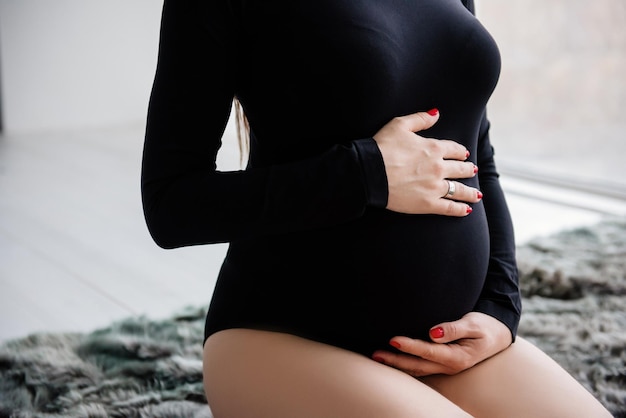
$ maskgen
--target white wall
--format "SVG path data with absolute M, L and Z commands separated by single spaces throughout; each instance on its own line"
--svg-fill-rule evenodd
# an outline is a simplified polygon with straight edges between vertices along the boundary
M 4 133 L 17 133 L 88 128 L 144 122 L 148 97 L 155 69 L 162 2 L 153 0 L 0 0 L 0 68 Z

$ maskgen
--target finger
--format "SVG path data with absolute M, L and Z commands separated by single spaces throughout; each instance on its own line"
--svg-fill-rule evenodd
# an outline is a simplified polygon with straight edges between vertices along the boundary
M 470 153 L 465 146 L 455 141 L 446 139 L 438 139 L 426 137 L 419 137 L 426 142 L 431 152 L 445 160 L 452 160 L 465 161 L 469 157 Z
M 444 139 L 440 139 L 436 141 L 438 141 L 440 145 L 442 151 L 442 155 L 444 159 L 449 160 L 454 160 L 465 161 L 469 157 L 470 153 L 465 146 L 455 141 L 451 140 Z
M 441 344 L 400 336 L 390 339 L 390 344 L 401 352 L 437 363 L 444 364 L 449 362 L 458 352 L 455 345 Z
M 441 172 L 445 178 L 454 179 L 471 178 L 475 176 L 478 172 L 478 167 L 474 163 L 470 162 L 465 162 L 454 160 L 446 160 L 442 162 Z
M 441 344 L 405 337 L 393 337 L 390 344 L 406 354 L 434 363 L 438 364 L 450 371 L 456 373 L 472 366 L 482 359 L 479 345 L 474 344 L 474 340 L 465 340 L 465 344 Z M 395 358 L 393 363 L 401 366 L 408 360 Z M 412 363 L 412 367 L 415 367 L 416 363 Z
M 484 334 L 479 325 L 472 320 L 471 317 L 466 316 L 458 320 L 439 324 L 430 329 L 429 334 L 432 340 L 438 343 L 447 343 L 463 339 L 472 339 L 484 337 Z
M 372 356 L 373 359 L 378 362 L 397 369 L 415 377 L 419 377 L 436 374 L 455 374 L 457 371 L 444 364 L 434 362 L 413 356 L 387 352 L 388 351 L 378 350 Z
M 483 197 L 482 192 L 474 188 L 467 186 L 462 183 L 450 180 L 446 180 L 442 183 L 444 191 L 442 195 L 442 198 L 453 200 L 460 202 L 476 203 L 480 201 Z
M 413 132 L 417 132 L 428 129 L 434 125 L 438 120 L 440 115 L 438 109 L 432 109 L 426 112 L 419 112 L 399 117 L 400 121 L 401 119 L 403 123 L 406 123 L 406 127 Z
M 473 210 L 471 206 L 466 203 L 460 202 L 454 200 L 446 199 L 441 199 L 437 199 L 431 203 L 431 208 L 430 213 L 438 215 L 450 216 L 457 217 L 463 217 L 471 214 Z

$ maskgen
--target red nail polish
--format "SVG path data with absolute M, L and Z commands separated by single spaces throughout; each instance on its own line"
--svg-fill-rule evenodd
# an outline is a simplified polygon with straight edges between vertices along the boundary
M 482 199 L 483 197 L 483 193 L 479 191 L 477 191 L 477 197 L 478 199 Z
M 430 336 L 436 339 L 445 337 L 444 336 L 444 329 L 441 327 L 437 327 L 430 330 Z
M 473 170 L 474 174 L 476 174 L 478 171 L 478 167 L 476 166 L 475 165 Z
M 428 114 L 432 116 L 436 116 L 438 113 L 439 112 L 437 108 L 434 108 L 426 112 L 428 113 Z
M 390 343 L 389 344 L 394 347 L 398 349 L 402 348 L 401 347 L 400 343 L 399 343 L 396 341 L 390 341 Z
M 468 214 L 472 213 L 473 209 L 469 206 L 467 206 L 466 210 L 466 214 Z
M 377 355 L 373 355 L 375 356 L 372 356 L 372 359 L 377 362 L 384 364 L 385 362 L 385 360 L 381 357 Z
M 468 149 L 466 152 L 466 157 L 467 159 L 470 155 L 470 153 Z

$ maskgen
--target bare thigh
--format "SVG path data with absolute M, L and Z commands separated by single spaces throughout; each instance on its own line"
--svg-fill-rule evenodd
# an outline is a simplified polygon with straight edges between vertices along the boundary
M 611 417 L 610 413 L 578 382 L 546 354 L 524 339 L 518 337 L 515 344 L 499 354 L 455 376 L 431 376 L 422 380 L 475 416 L 483 418 L 493 417 L 498 418 L 504 417 L 511 418 L 521 417 L 544 418 L 588 418 Z
M 205 342 L 204 357 L 204 383 L 208 401 L 215 418 L 367 418 L 470 417 L 464 411 L 433 389 L 404 373 L 380 364 L 368 358 L 352 352 L 286 334 L 245 329 L 233 329 L 215 333 Z

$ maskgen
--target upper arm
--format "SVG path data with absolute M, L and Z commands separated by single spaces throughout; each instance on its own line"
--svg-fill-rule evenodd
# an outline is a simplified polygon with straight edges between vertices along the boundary
M 217 20 L 218 16 L 202 16 L 209 13 L 201 8 L 198 1 L 180 0 L 165 0 L 163 9 L 157 67 L 149 103 L 146 132 L 145 152 L 151 157 L 144 160 L 144 181 L 149 182 L 159 177 L 170 175 L 201 166 L 206 167 L 207 162 L 213 164 L 221 142 L 221 137 L 228 121 L 231 103 L 235 88 L 232 67 L 232 50 L 220 36 L 219 28 L 212 28 L 206 21 Z
M 223 172 L 217 170 L 216 159 L 224 130 L 228 122 L 233 98 L 238 89 L 237 42 L 233 37 L 237 26 L 227 0 L 166 0 L 163 12 L 158 64 L 149 107 L 142 167 L 142 197 L 145 218 L 150 232 L 157 243 L 166 248 L 228 241 L 267 234 L 286 233 L 342 223 L 360 216 L 370 200 L 380 202 L 386 195 L 386 188 L 382 188 L 375 196 L 368 189 L 362 164 L 364 156 L 375 160 L 381 157 L 364 144 L 351 143 L 335 145 L 323 153 L 306 159 L 276 164 L 261 164 L 242 170 Z

